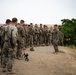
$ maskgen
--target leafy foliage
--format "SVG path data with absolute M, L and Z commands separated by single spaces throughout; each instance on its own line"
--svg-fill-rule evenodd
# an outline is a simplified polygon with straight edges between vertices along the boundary
M 64 34 L 64 45 L 76 45 L 76 19 L 72 18 L 74 19 L 69 20 L 71 19 L 64 19 L 60 20 L 62 21 L 62 26 L 59 26 L 59 28 Z

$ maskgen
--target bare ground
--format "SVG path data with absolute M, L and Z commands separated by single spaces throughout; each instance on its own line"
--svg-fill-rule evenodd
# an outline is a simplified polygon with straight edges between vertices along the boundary
M 23 59 L 24 60 L 15 60 L 14 65 L 13 71 L 14 69 L 16 72 L 17 73 L 13 75 L 76 75 L 76 50 L 74 49 L 73 49 L 66 47 L 61 47 L 60 45 L 59 50 L 61 51 L 63 51 L 56 54 L 52 53 L 54 52 L 53 46 L 46 46 L 44 47 L 37 47 L 33 48 L 36 50 L 34 51 L 30 51 L 29 48 L 24 51 L 29 54 L 29 62 L 27 62 Z M 3 73 L 2 70 L 1 66 L 0 69 L 0 75 L 7 75 L 7 73 Z

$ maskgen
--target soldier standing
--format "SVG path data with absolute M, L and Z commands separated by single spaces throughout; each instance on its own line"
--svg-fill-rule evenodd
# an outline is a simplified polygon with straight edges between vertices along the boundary
M 4 41 L 5 35 L 5 26 L 4 25 L 0 27 L 0 31 L 1 41 L 1 51 L 3 47 L 3 46 L 5 39 Z
M 30 47 L 30 34 L 29 33 L 30 29 L 30 25 L 27 26 L 26 37 L 26 43 L 27 47 Z
M 3 49 L 2 51 L 5 40 L 5 27 L 6 26 L 2 25 L 0 27 L 0 45 L 1 49 L 0 47 L 1 51 L 1 60 L 0 58 L 1 62 L 1 65 L 3 65 Z
M 34 45 L 37 46 L 39 42 L 39 29 L 37 24 L 35 24 L 34 33 L 35 33 L 34 36 Z
M 23 27 L 24 23 L 24 20 L 21 20 L 20 23 L 20 25 L 17 25 L 18 32 L 17 41 L 18 45 L 17 50 L 17 57 L 20 61 L 22 58 L 22 51 L 24 47 L 24 41 L 25 35 L 25 31 Z
M 50 36 L 49 38 L 50 35 L 47 25 L 46 28 L 46 40 L 45 45 L 48 46 L 49 44 L 49 40 Z
M 11 20 L 9 19 L 6 20 L 6 25 L 4 27 L 3 34 L 2 32 L 2 37 L 5 37 L 3 38 L 4 40 L 4 41 L 2 49 L 2 58 L 3 56 L 2 61 L 2 67 L 5 68 L 6 68 L 7 58 L 8 60 L 8 54 L 9 46 L 8 45 L 10 41 L 9 40 L 8 34 L 9 36 L 7 29 L 8 31 L 7 27 L 9 27 L 7 26 L 11 24 Z
M 59 37 L 59 33 L 58 26 L 56 25 L 54 25 L 53 33 L 52 37 L 53 35 L 53 45 L 56 53 L 57 52 L 59 51 L 58 48 Z
M 48 41 L 49 45 L 51 45 L 52 41 L 52 27 L 50 27 L 48 38 L 49 38 Z
M 34 51 L 33 46 L 33 38 L 34 32 L 33 25 L 34 24 L 30 23 L 29 31 L 28 34 L 29 32 L 30 42 L 30 48 L 31 46 L 30 51 Z
M 47 32 L 46 25 L 44 25 L 43 32 L 43 44 L 46 45 L 47 36 Z
M 39 33 L 39 38 L 40 36 L 39 41 L 39 45 L 42 45 L 43 43 L 43 31 L 42 24 L 40 24 Z
M 11 73 L 11 72 L 14 73 L 12 72 L 14 57 L 15 59 L 16 49 L 15 50 L 17 43 L 17 29 L 15 25 L 17 24 L 17 18 L 13 18 L 12 21 L 12 25 L 11 22 L 8 18 L 6 21 L 5 31 L 5 35 L 4 39 L 5 41 L 3 47 L 2 51 L 3 49 L 3 67 L 8 69 L 6 70 Z
M 25 35 L 24 42 L 24 47 L 27 48 L 27 34 L 28 32 L 27 31 L 28 27 L 25 23 L 23 26 L 25 31 Z

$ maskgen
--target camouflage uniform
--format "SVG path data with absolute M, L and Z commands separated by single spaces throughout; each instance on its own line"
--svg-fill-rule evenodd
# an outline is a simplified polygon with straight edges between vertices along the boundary
M 26 30 L 26 45 L 29 46 L 30 46 L 30 39 L 29 30 L 29 26 Z
M 54 29 L 53 32 L 53 36 L 52 34 L 53 38 L 53 45 L 56 53 L 57 52 L 59 51 L 58 48 L 59 36 L 59 30 L 58 29 Z
M 4 26 L 1 26 L 0 29 L 0 46 L 1 58 L 0 60 L 2 60 L 0 61 L 2 66 L 3 62 L 2 58 L 3 60 L 3 49 L 2 51 L 3 46 L 5 39 L 4 41 L 5 35 L 5 30 Z
M 5 39 L 4 41 L 5 35 L 5 28 L 6 27 L 2 26 L 0 31 L 1 41 L 1 48 L 2 50 L 3 46 Z
M 26 40 L 27 36 L 27 30 L 28 29 L 24 28 L 25 32 L 24 44 L 25 49 L 27 45 L 26 43 L 27 39 Z
M 20 25 L 17 25 L 18 32 L 17 41 L 18 45 L 17 50 L 17 55 L 18 59 L 20 57 L 22 57 L 22 49 L 24 48 L 24 44 L 25 32 L 24 28 Z
M 17 28 L 13 25 L 8 25 L 10 26 L 5 26 L 5 31 L 4 32 L 5 34 L 4 41 L 5 39 L 2 50 L 3 54 L 3 58 L 2 61 L 3 59 L 3 64 L 2 65 L 6 67 L 8 71 L 12 70 L 13 64 L 13 63 L 15 56 L 16 53 L 14 52 L 16 52 L 15 47 L 17 45 L 15 45 L 17 41 Z
M 47 32 L 46 34 L 46 28 L 43 28 L 43 44 L 46 44 L 46 36 Z
M 52 30 L 50 29 L 48 33 L 48 40 L 49 46 L 52 42 Z
M 34 36 L 34 44 L 36 47 L 39 43 L 39 29 L 35 27 L 34 32 L 35 33 Z
M 29 29 L 28 34 L 29 32 L 29 38 L 30 48 L 31 46 L 30 50 L 33 50 L 33 43 L 34 31 L 33 27 L 30 26 Z
M 44 26 L 43 31 L 43 43 L 46 45 L 48 45 L 48 38 L 49 32 L 47 26 Z
M 43 43 L 43 28 L 39 28 L 39 45 L 42 45 Z
M 48 47 L 50 40 L 50 34 L 48 28 L 46 31 L 46 40 L 45 45 L 47 45 Z

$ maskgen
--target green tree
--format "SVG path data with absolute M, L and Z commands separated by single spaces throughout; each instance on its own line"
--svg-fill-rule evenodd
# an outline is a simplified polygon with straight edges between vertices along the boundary
M 60 20 L 62 21 L 62 26 L 59 26 L 59 28 L 64 34 L 64 44 L 67 45 L 76 45 L 76 19 L 72 18 L 74 19 L 69 20 L 71 19 L 64 19 Z

